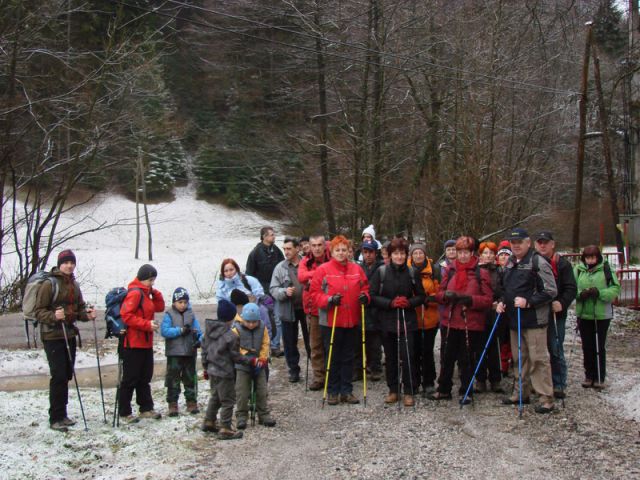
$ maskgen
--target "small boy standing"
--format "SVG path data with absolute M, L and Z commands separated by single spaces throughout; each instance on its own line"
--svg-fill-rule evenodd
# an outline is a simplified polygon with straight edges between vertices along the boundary
M 233 409 L 236 399 L 234 383 L 235 372 L 234 363 L 256 366 L 257 360 L 241 354 L 239 350 L 239 338 L 231 329 L 231 323 L 237 312 L 235 306 L 222 298 L 218 303 L 217 312 L 217 319 L 207 319 L 202 354 L 202 362 L 204 369 L 204 378 L 210 380 L 211 393 L 202 428 L 203 432 L 218 432 L 218 438 L 223 440 L 242 438 L 242 432 L 235 431 L 232 426 Z M 215 422 L 220 409 L 220 428 Z
M 161 334 L 165 339 L 165 352 L 167 359 L 167 365 L 165 383 L 167 390 L 167 400 L 169 408 L 169 416 L 174 417 L 179 415 L 178 404 L 181 381 L 184 385 L 184 393 L 187 404 L 187 412 L 191 414 L 199 413 L 197 401 L 197 377 L 196 364 L 197 350 L 202 339 L 202 333 L 196 317 L 189 304 L 189 296 L 186 289 L 179 287 L 174 292 L 172 298 L 172 305 L 166 312 L 161 325 Z
M 235 387 L 237 399 L 236 409 L 237 429 L 245 429 L 247 425 L 248 405 L 253 382 L 256 396 L 256 408 L 260 424 L 271 428 L 277 424 L 271 417 L 267 403 L 267 381 L 265 369 L 268 364 L 270 342 L 268 333 L 264 324 L 261 320 L 259 308 L 255 303 L 247 303 L 242 310 L 242 316 L 236 315 L 232 331 L 238 335 L 240 353 L 247 357 L 252 359 L 251 364 L 236 363 L 236 380 Z

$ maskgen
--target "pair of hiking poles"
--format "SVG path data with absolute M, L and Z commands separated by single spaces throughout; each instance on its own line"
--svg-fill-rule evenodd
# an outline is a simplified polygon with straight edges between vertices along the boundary
M 365 316 L 365 309 L 364 305 L 361 305 L 362 343 L 362 364 L 363 386 L 363 406 L 366 407 L 367 389 L 366 362 L 367 363 L 366 357 Z M 327 396 L 329 378 L 330 374 L 334 337 L 338 310 L 338 306 L 334 307 L 333 323 L 331 332 L 330 341 L 324 387 L 322 403 L 322 409 L 324 407 Z

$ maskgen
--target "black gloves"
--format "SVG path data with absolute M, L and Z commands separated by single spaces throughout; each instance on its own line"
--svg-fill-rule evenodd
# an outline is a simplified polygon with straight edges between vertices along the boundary
M 191 325 L 189 324 L 187 324 L 182 327 L 182 335 L 185 336 L 189 335 L 191 333 L 192 329 Z
M 456 292 L 447 290 L 444 295 L 444 298 L 447 303 L 456 303 L 458 296 Z
M 330 306 L 340 306 L 341 304 L 342 299 L 342 295 L 340 294 L 335 294 L 329 298 L 328 302 Z
M 361 292 L 358 298 L 358 299 L 361 305 L 368 305 L 369 301 L 369 300 L 366 294 Z
M 464 296 L 458 296 L 457 300 L 457 304 L 458 303 L 467 307 L 470 307 L 472 304 L 472 297 L 467 295 L 462 295 Z
M 580 300 L 586 300 L 590 298 L 592 298 L 597 299 L 599 295 L 599 291 L 596 287 L 592 287 L 582 291 L 579 296 Z

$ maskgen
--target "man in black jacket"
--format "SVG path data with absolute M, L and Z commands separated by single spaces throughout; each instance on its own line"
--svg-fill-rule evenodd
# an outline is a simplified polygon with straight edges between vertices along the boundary
M 247 260 L 245 273 L 258 279 L 261 284 L 266 295 L 269 295 L 272 276 L 275 268 L 277 264 L 284 260 L 284 256 L 282 252 L 275 244 L 275 232 L 273 227 L 266 226 L 261 228 L 260 233 L 260 242 L 254 247 Z M 280 348 L 281 336 L 281 326 L 279 317 L 274 313 L 274 309 L 270 307 L 269 312 L 272 325 L 276 329 L 272 328 L 271 349 L 272 356 L 277 357 L 285 355 Z
M 552 268 L 557 287 L 557 295 L 552 303 L 547 334 L 547 342 L 551 363 L 554 397 L 561 399 L 566 397 L 565 393 L 567 377 L 567 367 L 564 355 L 563 345 L 565 336 L 565 328 L 568 308 L 576 298 L 577 287 L 571 264 L 555 251 L 555 243 L 552 233 L 548 231 L 541 231 L 536 235 L 535 248 L 537 252 L 548 260 Z

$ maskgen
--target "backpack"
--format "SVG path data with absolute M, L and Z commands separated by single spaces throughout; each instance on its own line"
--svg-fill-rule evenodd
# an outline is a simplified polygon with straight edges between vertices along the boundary
M 27 281 L 22 301 L 22 309 L 28 346 L 30 349 L 29 322 L 33 324 L 33 333 L 34 347 L 37 347 L 36 330 L 38 323 L 35 313 L 37 297 L 39 291 L 42 285 L 47 281 L 51 283 L 52 287 L 52 293 L 51 304 L 56 302 L 59 291 L 59 287 L 57 279 L 48 271 L 42 270 L 33 274 Z
M 123 287 L 117 287 L 110 290 L 105 297 L 105 317 L 106 327 L 105 338 L 120 337 L 126 333 L 126 326 L 121 316 L 120 310 L 123 302 L 129 292 L 133 290 L 138 290 L 141 294 L 140 302 L 138 306 L 138 310 L 142 307 L 144 296 L 144 292 L 139 288 L 135 288 L 127 289 Z

